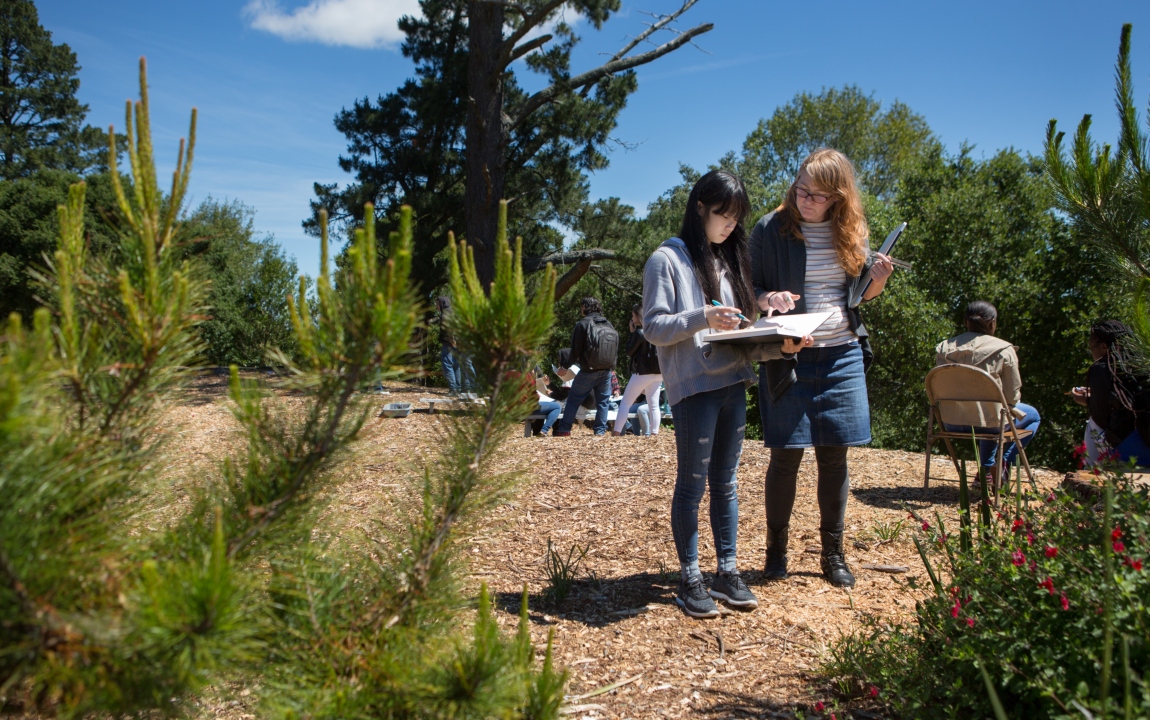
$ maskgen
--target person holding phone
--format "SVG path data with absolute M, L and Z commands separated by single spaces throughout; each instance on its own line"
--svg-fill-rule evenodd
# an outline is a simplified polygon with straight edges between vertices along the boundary
M 739 574 L 736 557 L 738 520 L 737 472 L 746 424 L 746 388 L 756 382 L 748 352 L 742 346 L 704 343 L 701 338 L 710 331 L 731 331 L 743 324 L 738 315 L 758 315 L 750 283 L 750 261 L 743 222 L 750 205 L 740 178 L 725 171 L 712 171 L 700 178 L 691 191 L 679 235 L 664 242 L 646 262 L 643 278 L 643 326 L 645 339 L 657 347 L 660 367 L 675 427 L 677 474 L 671 506 L 671 526 L 682 574 L 675 601 L 691 617 L 706 618 L 720 615 L 712 597 L 744 610 L 757 607 L 758 601 Z M 710 490 L 710 518 L 717 560 L 717 574 L 709 590 L 704 586 L 698 563 L 698 506 L 708 486 Z M 809 339 L 787 339 L 783 344 L 768 346 L 772 358 L 792 357 Z
M 869 250 L 868 229 L 852 164 L 839 150 L 820 148 L 806 157 L 781 206 L 755 224 L 750 241 L 752 282 L 758 308 L 769 314 L 831 312 L 831 317 L 813 333 L 813 347 L 804 348 L 796 357 L 770 360 L 760 366 L 759 393 L 764 442 L 772 451 L 765 482 L 769 542 L 764 577 L 774 580 L 786 578 L 789 524 L 796 493 L 797 472 L 806 447 L 814 447 L 818 470 L 817 497 L 820 511 L 821 567 L 825 578 L 834 586 L 853 587 L 855 580 L 844 558 L 842 539 L 849 484 L 847 448 L 871 442 L 869 407 L 865 374 L 871 356 L 865 328 L 851 300 L 868 270 L 872 282 L 861 297 L 864 302 L 880 295 L 893 268 L 889 257 Z

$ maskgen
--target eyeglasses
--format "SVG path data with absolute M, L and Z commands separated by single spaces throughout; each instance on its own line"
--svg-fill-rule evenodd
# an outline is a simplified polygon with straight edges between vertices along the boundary
M 824 204 L 831 199 L 831 196 L 813 193 L 799 186 L 796 186 L 796 193 L 799 198 L 806 199 L 808 198 L 817 204 Z

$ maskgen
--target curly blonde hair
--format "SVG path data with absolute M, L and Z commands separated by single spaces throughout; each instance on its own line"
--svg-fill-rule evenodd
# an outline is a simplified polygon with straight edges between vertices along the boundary
M 830 196 L 833 202 L 827 217 L 831 221 L 833 244 L 840 264 L 849 276 L 860 276 L 867 258 L 869 230 L 863 209 L 853 164 L 844 154 L 831 148 L 824 147 L 814 151 L 803 160 L 799 172 L 806 171 L 813 186 Z M 788 190 L 784 201 L 777 210 L 780 215 L 782 232 L 803 240 L 800 225 L 802 217 L 798 207 L 796 191 L 797 177 Z

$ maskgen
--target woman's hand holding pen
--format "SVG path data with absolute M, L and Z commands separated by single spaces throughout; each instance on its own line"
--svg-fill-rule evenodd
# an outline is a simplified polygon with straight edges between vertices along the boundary
M 767 313 L 767 318 L 771 317 L 774 312 L 785 313 L 795 308 L 795 302 L 802 296 L 786 291 L 770 292 L 764 293 L 758 297 L 757 302 L 760 309 Z
M 713 330 L 723 332 L 737 329 L 740 325 L 740 320 L 741 312 L 740 308 L 720 305 L 713 305 L 705 308 L 705 315 L 709 327 Z

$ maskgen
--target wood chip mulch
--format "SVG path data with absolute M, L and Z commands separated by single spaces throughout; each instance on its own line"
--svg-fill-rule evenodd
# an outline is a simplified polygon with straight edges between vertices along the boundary
M 935 456 L 930 489 L 923 491 L 923 454 L 863 448 L 850 450 L 851 496 L 846 519 L 846 553 L 858 581 L 852 592 L 832 587 L 820 577 L 814 454 L 804 457 L 791 529 L 790 579 L 773 584 L 761 581 L 766 542 L 763 483 L 770 452 L 754 441 L 745 442 L 740 471 L 739 566 L 761 604 L 752 612 L 729 611 L 715 620 L 688 619 L 673 602 L 679 569 L 668 519 L 676 467 L 674 434 L 666 425 L 656 437 L 597 437 L 578 425 L 569 438 L 523 437 L 521 427 L 499 458 L 500 470 L 521 469 L 528 473 L 514 500 L 497 508 L 463 543 L 471 559 L 470 580 L 476 589 L 484 581 L 495 595 L 501 624 L 513 633 L 523 582 L 529 586 L 533 638 L 540 649 L 554 630 L 556 663 L 571 670 L 569 716 L 593 718 L 707 718 L 788 717 L 834 698 L 831 689 L 817 672 L 837 637 L 858 628 L 864 618 L 892 621 L 911 616 L 920 591 L 908 588 L 907 578 L 915 578 L 920 589 L 930 584 L 911 539 L 915 528 L 903 505 L 930 519 L 937 511 L 950 526 L 957 525 L 957 475 L 945 456 Z M 371 419 L 331 486 L 330 531 L 355 545 L 410 503 L 412 470 L 435 458 L 435 440 L 444 429 L 445 415 L 430 413 L 418 399 L 445 395 L 439 390 L 392 383 L 378 402 L 413 402 L 418 411 L 403 419 Z M 167 420 L 177 434 L 170 450 L 182 461 L 164 469 L 169 478 L 155 500 L 177 513 L 190 486 L 243 442 L 224 395 L 226 378 L 205 378 Z M 588 549 L 569 596 L 558 604 L 547 595 L 547 541 L 565 556 L 574 544 Z M 700 567 L 711 572 L 715 564 L 706 498 L 700 510 Z M 205 705 L 202 717 L 252 717 L 241 699 Z M 1036 468 L 1036 479 L 1044 491 L 1063 479 L 1059 473 Z M 881 707 L 857 704 L 857 717 L 882 717 Z M 901 532 L 896 539 L 884 539 L 901 520 Z M 164 523 L 164 512 L 156 513 L 154 524 Z

